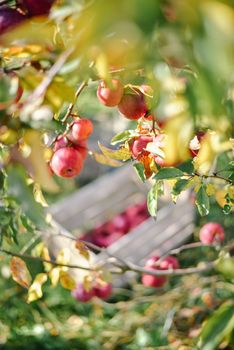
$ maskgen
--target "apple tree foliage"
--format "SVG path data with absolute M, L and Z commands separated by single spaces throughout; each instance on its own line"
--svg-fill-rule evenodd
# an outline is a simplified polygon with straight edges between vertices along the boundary
M 64 251 L 56 259 L 57 265 L 50 264 L 50 254 L 44 243 L 38 243 L 31 252 L 34 258 L 44 259 L 44 270 L 33 279 L 16 247 L 23 238 L 24 232 L 29 232 L 33 237 L 41 232 L 50 230 L 51 218 L 46 212 L 47 203 L 43 195 L 48 193 L 57 194 L 61 189 L 61 181 L 52 173 L 48 164 L 53 156 L 55 143 L 61 136 L 69 139 L 75 120 L 90 117 L 80 113 L 79 99 L 92 91 L 105 88 L 114 90 L 115 80 L 121 84 L 121 101 L 108 106 L 99 92 L 99 101 L 114 110 L 115 118 L 130 119 L 129 127 L 113 137 L 109 146 L 99 142 L 99 152 L 87 149 L 88 154 L 95 161 L 108 166 L 119 167 L 127 163 L 132 164 L 139 176 L 139 181 L 149 181 L 152 187 L 148 195 L 148 209 L 151 216 L 157 217 L 157 200 L 164 192 L 165 187 L 170 189 L 171 199 L 174 203 L 183 191 L 190 190 L 200 215 L 205 216 L 209 213 L 211 201 L 216 200 L 225 214 L 231 215 L 234 197 L 233 172 L 234 168 L 233 153 L 234 81 L 233 71 L 234 61 L 234 9 L 232 0 L 214 1 L 194 0 L 131 0 L 107 1 L 103 0 L 85 1 L 72 0 L 42 1 L 39 7 L 32 1 L 0 1 L 0 189 L 1 193 L 0 212 L 0 232 L 1 256 L 12 254 L 10 265 L 13 277 L 22 287 L 29 288 L 28 301 L 33 301 L 42 296 L 42 286 L 49 278 L 54 286 L 59 280 L 65 288 L 74 289 L 74 282 L 65 265 L 70 263 Z M 218 270 L 233 275 L 234 262 L 227 250 L 223 253 L 227 260 L 217 263 Z M 229 305 L 224 305 L 216 314 L 218 318 L 223 318 L 233 323 Z M 215 321 L 210 320 L 203 331 L 204 349 L 209 349 L 210 328 Z M 76 248 L 86 257 L 90 256 L 81 241 Z M 136 100 L 144 105 L 137 106 L 139 114 L 130 112 Z M 105 122 L 100 122 L 102 129 L 105 134 Z

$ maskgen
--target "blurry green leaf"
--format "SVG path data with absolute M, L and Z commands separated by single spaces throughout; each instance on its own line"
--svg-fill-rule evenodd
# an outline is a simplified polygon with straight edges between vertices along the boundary
M 177 196 L 185 189 L 189 182 L 189 180 L 183 179 L 179 179 L 176 183 L 172 189 L 172 194 L 175 196 Z
M 159 192 L 161 187 L 161 185 L 159 182 L 155 182 L 155 183 L 152 187 L 148 193 L 147 198 L 147 204 L 148 210 L 150 214 L 152 217 L 156 217 L 157 215 L 158 197 Z
M 133 137 L 134 135 L 131 134 L 130 130 L 125 130 L 127 131 L 124 131 L 114 136 L 111 140 L 111 144 L 114 145 L 119 144 L 117 143 L 122 143 Z
M 179 167 L 176 167 L 185 173 L 190 174 L 192 174 L 194 171 L 193 160 L 191 159 L 188 160 L 184 162 L 177 166 Z
M 219 259 L 218 259 L 217 263 L 216 261 L 215 267 L 217 270 L 228 278 L 234 278 L 234 257 L 223 257 Z
M 21 207 L 22 210 L 29 218 L 35 225 L 41 228 L 46 228 L 45 219 L 45 215 L 42 206 L 35 202 L 33 194 L 31 190 L 26 183 L 26 179 L 27 175 L 25 171 L 22 166 L 8 166 L 7 171 L 8 179 L 7 179 L 9 190 L 9 195 L 12 196 Z
M 199 190 L 196 197 L 196 202 L 195 202 L 199 212 L 201 216 L 204 216 L 208 214 L 210 209 L 210 207 L 209 198 L 206 192 L 205 187 L 206 186 L 202 185 Z
M 166 168 L 161 168 L 155 176 L 154 179 L 158 180 L 161 179 L 161 180 L 166 179 L 170 179 L 178 177 L 181 177 L 185 174 L 182 171 L 176 168 L 170 167 Z
M 234 329 L 234 303 L 228 303 L 220 306 L 208 320 L 202 329 L 198 344 L 200 349 L 205 350 L 215 350 L 225 337 L 229 335 Z
M 137 174 L 142 181 L 143 182 L 145 182 L 146 179 L 144 169 L 145 171 L 144 166 L 142 163 L 136 163 L 133 165 L 135 169 Z

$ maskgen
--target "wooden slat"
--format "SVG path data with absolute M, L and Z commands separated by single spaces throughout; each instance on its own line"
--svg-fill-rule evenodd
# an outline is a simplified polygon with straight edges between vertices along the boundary
M 180 232 L 189 226 L 189 232 L 186 230 L 187 237 L 192 233 L 193 211 L 193 207 L 187 203 L 176 206 L 172 204 L 160 210 L 158 215 L 158 219 L 156 222 L 151 218 L 150 218 L 116 242 L 111 245 L 108 249 L 109 253 L 129 260 L 133 262 L 137 262 L 141 261 L 146 257 L 151 255 L 153 251 L 157 250 L 158 254 L 164 253 L 165 249 L 169 250 L 177 246 L 181 241 Z M 179 218 L 181 212 L 183 212 L 183 217 Z M 100 254 L 99 259 L 103 258 Z M 187 238 L 183 236 L 183 240 Z M 161 251 L 161 247 L 165 248 Z
M 94 226 L 99 223 L 106 221 L 110 217 L 125 209 L 128 205 L 133 204 L 139 199 L 144 198 L 144 197 L 148 190 L 148 186 L 146 184 L 142 184 L 136 177 L 134 170 L 131 167 L 127 166 L 103 176 L 90 184 L 82 188 L 50 208 L 50 212 L 56 220 L 68 230 L 73 230 L 79 228 L 83 228 L 89 226 Z

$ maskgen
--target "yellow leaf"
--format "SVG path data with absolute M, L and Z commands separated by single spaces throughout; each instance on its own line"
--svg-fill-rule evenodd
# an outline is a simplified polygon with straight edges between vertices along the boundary
M 33 192 L 34 196 L 36 202 L 40 203 L 43 207 L 48 207 L 48 205 L 42 193 L 40 185 L 37 183 L 35 183 L 33 188 Z
M 80 254 L 87 260 L 89 260 L 90 257 L 89 252 L 89 251 L 83 242 L 79 241 L 77 241 L 75 245 L 76 249 L 78 249 Z
M 31 282 L 31 276 L 25 263 L 21 258 L 17 257 L 12 257 L 10 263 L 10 268 L 12 275 L 13 280 L 17 282 L 17 283 L 26 288 L 29 288 L 29 286 Z
M 26 130 L 24 137 L 24 141 L 31 147 L 31 152 L 28 158 L 33 168 L 34 176 L 35 180 L 41 185 L 43 189 L 49 192 L 55 193 L 59 191 L 59 187 L 58 186 L 50 174 L 48 166 L 44 158 L 44 148 L 41 139 L 41 132 L 34 130 Z
M 56 261 L 57 263 L 62 264 L 68 264 L 70 260 L 70 250 L 67 248 L 63 248 L 59 253 L 57 256 Z M 65 265 L 64 267 L 61 267 L 61 270 L 66 271 L 68 269 Z
M 103 79 L 108 82 L 109 81 L 111 80 L 110 77 L 108 63 L 106 55 L 103 53 L 101 53 L 97 56 L 96 61 L 96 67 L 99 77 Z
M 42 284 L 44 284 L 47 280 L 47 275 L 44 273 L 39 273 L 35 278 L 33 282 L 28 291 L 28 293 L 27 302 L 30 303 L 42 297 L 43 296 L 42 289 Z
M 176 164 L 185 161 L 190 157 L 189 150 L 189 142 L 191 138 L 192 132 L 192 125 L 191 118 L 184 114 L 171 118 L 166 124 L 164 129 L 166 137 L 165 136 L 164 143 L 165 145 L 163 149 L 165 153 L 165 161 L 168 166 Z
M 60 273 L 60 282 L 63 288 L 67 289 L 72 290 L 75 288 L 76 284 L 74 280 L 69 274 L 68 272 L 62 271 Z
M 90 291 L 92 287 L 92 281 L 90 277 L 90 275 L 86 276 L 85 276 L 83 280 L 83 286 L 86 291 Z
M 212 184 L 207 184 L 206 188 L 206 192 L 208 196 L 211 196 L 215 194 L 215 186 Z
M 119 167 L 123 165 L 122 163 L 116 160 L 111 159 L 103 154 L 95 152 L 92 152 L 92 155 L 93 157 L 96 161 L 97 162 L 104 165 L 115 167 Z
M 117 150 L 110 149 L 104 146 L 99 142 L 98 143 L 99 147 L 102 152 L 105 156 L 110 158 L 112 159 L 125 161 L 131 158 L 131 153 L 128 148 L 126 148 L 124 147 Z
M 199 152 L 197 156 L 194 160 L 194 167 L 197 172 L 202 175 L 208 174 L 210 169 L 211 168 L 216 156 L 220 153 L 224 152 L 232 148 L 232 144 L 231 140 L 227 141 L 222 141 L 222 136 L 215 132 L 211 131 L 207 132 L 203 138 L 200 143 L 200 148 Z
M 49 253 L 48 248 L 44 246 L 42 249 L 41 253 L 41 257 L 46 260 L 51 260 Z M 43 262 L 44 267 L 46 271 L 50 271 L 52 269 L 53 265 L 49 263 L 45 262 Z
M 60 267 L 56 267 L 52 269 L 49 273 L 49 278 L 50 276 L 51 283 L 53 287 L 57 286 L 57 285 L 59 281 L 60 273 L 61 269 Z

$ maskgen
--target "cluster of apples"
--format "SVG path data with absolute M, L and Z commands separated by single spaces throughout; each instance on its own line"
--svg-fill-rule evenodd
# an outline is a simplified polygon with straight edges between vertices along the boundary
M 102 280 L 96 283 L 88 289 L 86 289 L 82 283 L 77 283 L 76 288 L 72 291 L 72 295 L 74 296 L 76 300 L 82 302 L 86 302 L 90 301 L 93 297 L 97 297 L 104 300 L 108 299 L 111 295 L 113 290 L 112 285 L 113 284 L 105 282 Z
M 167 256 L 163 258 L 161 258 L 158 256 L 153 256 L 148 260 L 147 260 L 145 265 L 144 267 L 149 270 L 165 270 L 178 269 L 179 267 L 179 263 L 177 259 L 175 257 L 171 256 Z M 167 281 L 167 277 L 165 276 L 156 276 L 148 274 L 143 274 L 142 277 L 142 283 L 143 285 L 158 288 L 162 287 Z
M 53 154 L 49 163 L 51 171 L 55 174 L 60 177 L 71 178 L 79 174 L 82 170 L 84 161 L 88 154 L 87 147 L 87 140 L 93 131 L 93 126 L 92 122 L 88 119 L 77 119 L 70 125 L 70 131 L 66 135 L 62 134 L 57 137 L 53 147 Z
M 142 117 L 146 116 L 151 107 L 150 105 L 150 101 L 152 98 L 153 91 L 151 87 L 147 85 L 142 85 L 138 87 L 134 86 L 133 88 L 126 86 L 125 88 L 122 84 L 118 79 L 112 79 L 110 84 L 107 85 L 106 81 L 101 81 L 98 87 L 97 92 L 97 96 L 100 102 L 104 105 L 108 107 L 113 107 L 117 106 L 122 115 L 128 119 L 133 120 L 137 120 Z
M 4 33 L 4 32 L 13 27 L 21 23 L 28 18 L 36 16 L 40 16 L 48 14 L 53 4 L 54 0 L 17 0 L 17 8 L 13 8 L 3 5 L 0 8 L 0 34 Z
M 125 211 L 116 216 L 107 222 L 96 227 L 87 233 L 81 238 L 84 240 L 93 243 L 98 246 L 103 247 L 107 247 L 109 246 L 131 230 L 136 227 L 148 218 L 149 214 L 147 208 L 147 204 L 144 200 L 144 202 L 133 205 L 125 209 Z

